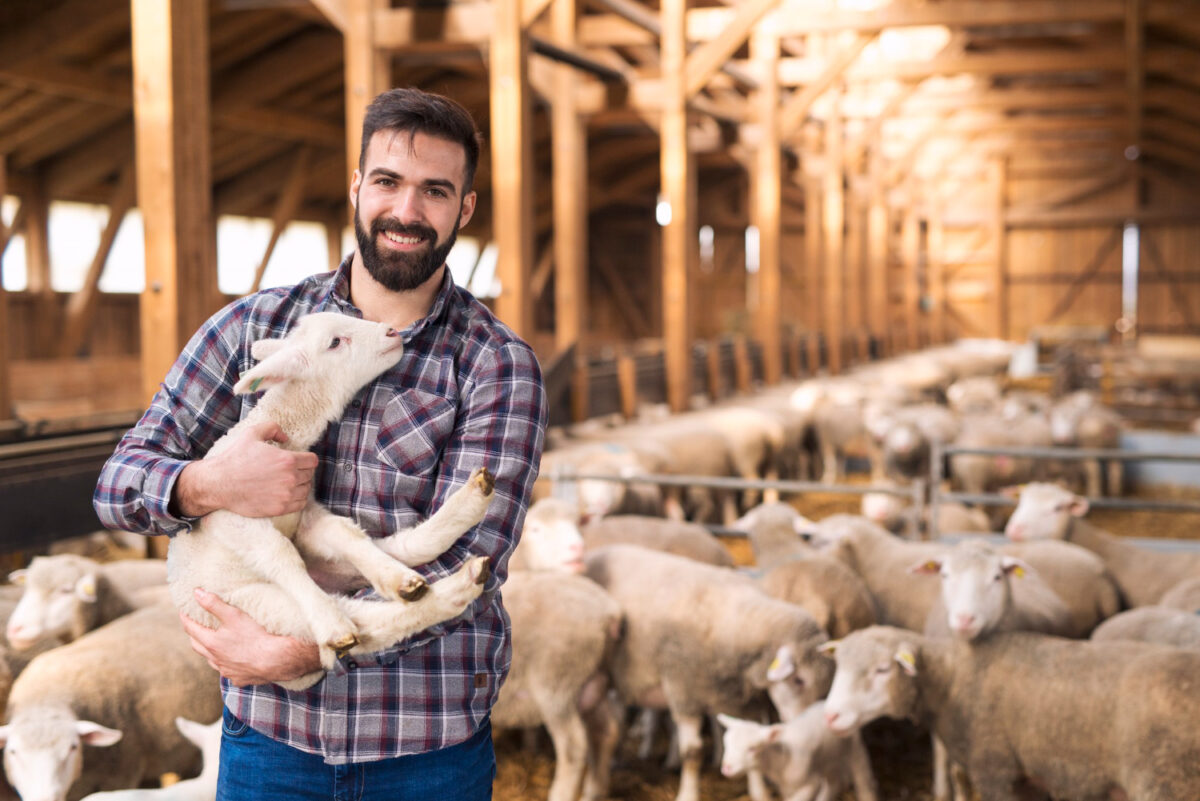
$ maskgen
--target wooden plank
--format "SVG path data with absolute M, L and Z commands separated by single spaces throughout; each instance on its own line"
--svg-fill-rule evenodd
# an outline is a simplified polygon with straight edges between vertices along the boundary
M 869 43 L 875 39 L 876 31 L 859 33 L 853 41 L 835 54 L 824 71 L 812 82 L 792 94 L 787 100 L 784 108 L 780 115 L 781 136 L 786 140 L 796 133 L 816 100 L 830 88 L 833 84 L 857 58 Z M 772 68 L 771 75 L 778 75 L 777 61 Z
M 35 175 L 22 201 L 22 207 L 27 209 L 24 234 L 27 286 L 26 291 L 33 297 L 37 311 L 34 317 L 31 354 L 36 357 L 50 356 L 53 352 L 58 328 L 59 311 L 52 286 L 52 274 L 49 227 L 50 199 L 41 175 Z
M 321 12 L 330 23 L 341 32 L 345 33 L 348 26 L 348 20 L 345 0 L 309 0 L 316 9 Z
M 555 281 L 555 344 L 559 351 L 577 342 L 584 348 L 587 328 L 587 275 L 589 184 L 587 180 L 588 159 L 586 122 L 579 115 L 575 101 L 580 76 L 568 65 L 556 65 L 553 74 L 553 94 L 551 100 L 553 243 L 553 258 Z M 578 9 L 576 0 L 553 0 L 550 13 L 552 31 L 556 42 L 565 46 L 575 46 Z
M 617 357 L 617 376 L 620 399 L 621 413 L 624 419 L 631 420 L 636 417 L 638 401 L 636 361 L 628 352 L 624 352 Z
M 686 59 L 686 77 L 685 90 L 687 98 L 691 98 L 707 85 L 711 79 L 744 43 L 754 27 L 766 14 L 778 4 L 779 0 L 742 0 L 733 9 L 733 14 L 728 24 L 719 35 L 691 52 Z
M 143 397 L 149 400 L 186 341 L 213 309 L 217 298 L 215 242 L 211 203 L 210 124 L 208 53 L 208 4 L 203 0 L 132 0 L 137 195 L 143 215 L 146 245 L 146 285 L 140 305 Z
M 905 211 L 901 224 L 901 260 L 904 276 L 904 307 L 906 338 L 906 347 L 910 350 L 917 350 L 922 346 L 921 335 L 920 282 L 919 268 L 921 243 L 920 222 L 914 209 L 910 208 Z
M 387 4 L 387 0 L 343 0 L 345 15 L 343 56 L 345 79 L 345 100 L 344 104 L 347 177 L 358 169 L 361 149 L 362 127 L 366 108 L 375 97 L 390 86 L 390 60 L 386 51 L 377 43 L 376 24 L 376 13 Z M 348 214 L 353 218 L 353 209 L 347 205 Z
M 840 373 L 843 367 L 843 349 L 845 334 L 845 246 L 844 242 L 845 208 L 844 184 L 845 174 L 844 139 L 840 103 L 835 99 L 825 125 L 825 167 L 822 196 L 823 204 L 822 222 L 823 234 L 823 272 L 825 279 L 826 324 L 824 329 L 828 342 L 829 369 L 832 374 Z
M 693 247 L 696 241 L 694 160 L 688 146 L 687 93 L 687 43 L 685 32 L 687 0 L 661 0 L 661 68 L 663 91 L 663 108 L 661 128 L 660 187 L 671 218 L 662 228 L 662 294 L 664 354 L 668 405 L 672 412 L 683 412 L 689 408 L 692 376 L 691 340 L 691 267 Z
M 250 292 L 258 292 L 261 288 L 264 275 L 274 250 L 285 229 L 295 217 L 296 212 L 303 199 L 311 155 L 311 150 L 307 147 L 300 147 L 295 155 L 290 176 L 281 191 L 272 218 L 272 232 L 252 281 Z
M 783 377 L 782 306 L 783 282 L 782 267 L 782 158 L 779 113 L 779 88 L 776 81 L 765 77 L 752 97 L 759 136 L 755 151 L 752 186 L 755 197 L 751 205 L 752 223 L 758 231 L 759 247 L 758 291 L 756 315 L 757 335 L 763 347 L 764 382 L 769 385 L 779 384 Z M 751 38 L 752 57 L 764 76 L 775 75 L 774 65 L 779 57 L 779 41 L 770 24 L 774 22 L 773 16 L 756 29 Z
M 949 338 L 946 310 L 945 257 L 945 232 L 941 220 L 941 212 L 937 204 L 933 204 L 928 220 L 927 237 L 927 259 L 928 291 L 931 301 L 930 327 L 932 344 L 945 343 Z
M 1128 126 L 1128 146 L 1140 152 L 1142 143 L 1145 94 L 1145 68 L 1146 38 L 1145 23 L 1146 5 L 1145 0 L 1127 0 L 1125 22 L 1125 43 L 1127 62 L 1125 73 L 1127 89 L 1129 94 L 1127 106 Z
M 521 0 L 498 0 L 494 5 L 494 27 L 489 49 L 490 127 L 492 165 L 493 231 L 498 250 L 496 273 L 503 289 L 496 302 L 496 314 L 520 336 L 530 338 L 533 334 L 532 296 L 529 270 L 533 260 L 532 129 L 532 101 L 527 69 L 530 48 L 527 34 L 523 27 Z
M 881 341 L 885 340 L 891 328 L 888 260 L 890 223 L 888 206 L 886 201 L 882 157 L 877 139 L 872 145 L 868 157 L 870 195 L 867 222 L 867 242 L 868 306 L 870 310 L 868 324 L 871 334 Z
M 1051 324 L 1066 313 L 1082 291 L 1092 280 L 1104 265 L 1112 254 L 1117 251 L 1121 244 L 1123 236 L 1123 228 L 1118 228 L 1106 238 L 1097 251 L 1092 260 L 1078 275 L 1045 320 L 1045 324 Z
M 1183 283 L 1182 277 L 1169 271 L 1153 237 L 1147 232 L 1141 232 L 1140 239 L 1142 248 L 1149 258 L 1145 260 L 1149 270 L 1158 280 L 1169 283 L 1171 290 L 1168 294 L 1172 304 L 1176 308 L 1187 327 L 1194 328 L 1197 324 L 1197 318 L 1192 312 L 1188 298 L 1196 295 Z M 1146 275 L 1139 275 L 1139 282 L 1148 283 Z M 1194 273 L 1186 276 L 1194 281 L 1198 278 Z
M 822 289 L 822 261 L 824 230 L 823 220 L 822 183 L 820 176 L 812 166 L 804 164 L 805 213 L 804 241 L 805 259 L 805 293 L 807 301 L 806 330 L 814 335 L 809 338 L 810 347 L 816 348 L 816 335 L 823 327 L 824 299 Z M 801 155 L 802 161 L 817 161 L 814 152 L 810 150 Z M 810 365 L 816 364 L 819 360 L 810 359 Z
M 846 160 L 847 183 L 850 188 L 845 197 L 846 237 L 845 257 L 846 309 L 847 329 L 854 339 L 858 351 L 856 359 L 865 362 L 867 355 L 864 345 L 867 338 L 866 325 L 867 321 L 865 297 L 866 286 L 867 230 L 867 208 L 869 199 L 863 191 L 867 180 L 861 173 L 864 168 L 864 154 L 853 152 Z
M 12 386 L 10 371 L 9 336 L 9 310 L 8 293 L 4 286 L 2 269 L 0 269 L 0 421 L 8 421 L 14 417 Z M 0 202 L 8 194 L 8 175 L 7 158 L 0 153 Z M 13 231 L 17 229 L 15 217 L 12 228 L 6 226 L 0 218 L 0 263 Z
M 135 201 L 135 182 L 133 164 L 129 162 L 121 173 L 109 203 L 109 217 L 96 251 L 80 289 L 71 296 L 66 308 L 64 329 L 57 353 L 60 358 L 81 355 L 80 351 L 94 319 L 99 291 L 98 285 L 118 232 L 127 214 Z
M 991 274 L 993 313 L 991 335 L 1005 340 L 1009 337 L 1008 256 L 1008 229 L 1006 223 L 1008 200 L 1008 164 L 1004 158 L 991 160 L 988 169 L 988 180 L 992 188 L 993 206 L 990 218 L 990 237 L 996 244 Z

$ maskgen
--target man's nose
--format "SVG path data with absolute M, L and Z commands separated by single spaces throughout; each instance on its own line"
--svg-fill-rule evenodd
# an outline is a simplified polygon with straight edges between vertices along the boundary
M 403 223 L 414 223 L 423 221 L 423 212 L 422 197 L 418 187 L 401 189 L 395 196 L 392 208 L 392 216 Z

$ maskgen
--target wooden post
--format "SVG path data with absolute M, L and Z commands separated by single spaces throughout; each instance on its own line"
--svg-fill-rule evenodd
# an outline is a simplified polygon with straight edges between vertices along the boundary
M 724 394 L 724 384 L 721 367 L 720 352 L 720 341 L 714 339 L 708 345 L 706 352 L 706 373 L 708 385 L 707 389 L 709 400 L 719 400 Z
M 637 375 L 635 359 L 629 353 L 622 353 L 617 359 L 617 373 L 622 417 L 626 420 L 631 420 L 637 416 Z
M 936 202 L 931 202 L 926 242 L 928 277 L 928 291 L 931 301 L 930 332 L 931 344 L 941 344 L 948 340 L 944 262 L 945 237 L 940 205 Z
M 824 305 L 822 274 L 823 227 L 822 185 L 818 154 L 820 146 L 820 136 L 815 126 L 809 125 L 804 128 L 804 150 L 802 156 L 803 184 L 805 208 L 805 285 L 807 308 L 808 349 L 810 372 L 814 375 L 821 367 L 819 332 L 823 329 Z
M 770 15 L 757 26 L 751 38 L 751 57 L 758 64 L 761 84 L 754 94 L 754 105 L 759 134 L 754 163 L 754 201 L 752 205 L 753 223 L 758 231 L 759 247 L 757 322 L 757 334 L 763 349 L 764 382 L 768 385 L 779 384 L 783 373 L 782 337 L 782 259 L 781 252 L 782 198 L 781 176 L 782 164 L 779 119 L 780 94 L 778 80 L 779 42 L 774 30 L 775 15 Z
M 865 306 L 865 268 L 867 245 L 866 207 L 860 191 L 861 185 L 863 154 L 860 148 L 852 151 L 848 150 L 845 161 L 847 178 L 847 191 L 845 199 L 846 221 L 846 242 L 845 265 L 846 287 L 846 316 L 848 332 L 854 345 L 854 361 L 865 362 L 868 358 Z
M 58 340 L 55 334 L 59 315 L 52 283 L 51 255 L 49 245 L 49 220 L 50 206 L 43 177 L 38 174 L 30 184 L 29 189 L 23 199 L 22 208 L 27 210 L 24 230 L 27 277 L 27 292 L 34 304 L 36 311 L 32 324 L 33 334 L 30 356 L 37 358 L 51 357 L 54 352 L 53 344 Z
M 688 410 L 691 391 L 691 265 L 695 230 L 694 171 L 687 141 L 686 0 L 661 0 L 661 70 L 663 89 L 663 108 L 660 132 L 661 140 L 661 191 L 671 217 L 662 230 L 663 333 L 668 405 L 676 413 Z
M 502 287 L 496 302 L 496 314 L 519 335 L 528 339 L 534 335 L 530 270 L 534 257 L 533 236 L 531 91 L 527 69 L 530 52 L 529 39 L 523 25 L 521 0 L 497 0 L 493 4 L 493 25 L 489 53 L 490 83 L 490 128 L 493 192 L 493 231 L 498 253 L 496 272 Z
M 883 181 L 883 163 L 878 140 L 872 142 L 869 156 L 870 196 L 867 221 L 867 268 L 869 285 L 868 298 L 870 329 L 879 342 L 884 355 L 890 355 L 890 335 L 892 331 L 889 259 L 889 212 L 886 200 L 886 191 Z
M 389 88 L 391 82 L 390 55 L 376 46 L 375 23 L 375 12 L 390 5 L 389 0 L 344 0 L 344 34 L 343 41 L 345 97 L 344 109 L 346 130 L 347 188 L 349 184 L 349 178 L 358 167 L 362 145 L 362 126 L 366 108 L 377 95 Z M 353 209 L 348 205 L 348 211 L 353 217 Z
M 578 81 L 576 71 L 567 64 L 556 65 L 553 78 L 554 92 L 551 107 L 553 174 L 555 310 L 555 347 L 560 352 L 574 343 L 579 342 L 581 353 L 587 329 L 587 250 L 588 200 L 586 127 L 578 113 L 576 99 Z M 552 0 L 551 21 L 556 44 L 572 50 L 576 42 L 577 0 Z
M 137 194 L 144 221 L 147 284 L 141 298 L 142 383 L 148 400 L 190 336 L 213 310 L 217 296 L 216 245 L 211 195 L 210 98 L 209 86 L 208 3 L 203 0 L 131 0 L 135 114 Z
M 826 123 L 825 138 L 825 166 L 823 190 L 823 246 L 827 324 L 825 328 L 828 346 L 830 373 L 836 374 L 842 371 L 845 334 L 845 263 L 844 232 L 845 218 L 843 129 L 839 102 L 835 99 Z
M 571 422 L 581 422 L 588 419 L 590 402 L 590 372 L 588 363 L 585 357 L 578 353 L 572 375 L 571 396 Z
M 995 244 L 995 256 L 992 273 L 993 295 L 994 301 L 992 330 L 995 337 L 1005 339 L 1009 337 L 1008 283 L 1007 278 L 1008 242 L 1008 231 L 1006 223 L 1007 199 L 1007 161 L 1003 156 L 989 162 L 988 179 L 993 188 L 993 212 L 991 220 L 992 238 Z
M 3 283 L 3 270 L 0 266 L 0 421 L 8 420 L 14 417 L 10 364 L 11 356 L 9 352 L 9 303 L 8 294 Z M 0 202 L 7 195 L 7 157 L 0 153 Z M 8 231 L 4 230 L 3 220 L 0 220 L 0 228 L 5 234 L 5 245 L 8 240 Z M 0 246 L 0 265 L 2 261 L 4 249 Z
M 753 372 L 748 343 L 745 336 L 737 336 L 733 342 L 734 369 L 736 389 L 738 393 L 749 394 L 753 385 Z
M 916 350 L 921 346 L 920 335 L 920 322 L 921 318 L 919 273 L 920 243 L 920 233 L 919 222 L 915 209 L 909 208 L 904 213 L 901 231 L 901 248 L 903 269 L 905 278 L 905 294 L 906 346 L 908 350 Z

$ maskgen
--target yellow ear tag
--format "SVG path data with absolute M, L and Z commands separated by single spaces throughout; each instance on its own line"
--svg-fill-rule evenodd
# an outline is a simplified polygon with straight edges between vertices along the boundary
M 776 657 L 772 662 L 769 667 L 768 672 L 773 672 L 777 670 L 782 666 L 778 657 Z
M 1023 578 L 1026 572 L 1023 567 L 1017 566 L 1013 568 L 1013 575 L 1019 578 Z
M 915 657 L 908 649 L 900 652 L 896 654 L 896 659 L 910 670 L 916 670 Z

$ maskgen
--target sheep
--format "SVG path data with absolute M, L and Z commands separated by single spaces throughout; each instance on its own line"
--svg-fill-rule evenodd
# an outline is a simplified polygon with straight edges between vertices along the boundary
M 605 698 L 608 686 L 606 660 L 621 629 L 622 613 L 616 602 L 597 585 L 581 575 L 583 543 L 578 527 L 575 505 L 558 499 L 542 499 L 529 507 L 520 541 L 509 562 L 510 574 L 502 590 L 505 608 L 511 619 L 513 652 L 511 668 L 490 718 L 499 728 L 527 728 L 544 725 L 550 733 L 556 756 L 554 777 L 549 794 L 550 801 L 575 801 L 586 775 L 583 798 L 594 799 L 607 795 L 609 768 L 617 727 Z
M 559 471 L 588 475 L 630 478 L 642 474 L 663 472 L 664 464 L 662 460 L 650 458 L 648 454 L 614 442 L 584 442 L 544 451 L 542 455 L 539 476 L 534 488 L 534 501 L 549 497 Z M 586 520 L 617 514 L 640 514 L 663 516 L 663 493 L 657 485 L 593 479 L 579 479 L 574 485 L 581 515 Z
M 1185 579 L 1176 584 L 1162 596 L 1159 601 L 1160 605 L 1192 612 L 1200 612 L 1200 577 Z
M 145 558 L 149 556 L 148 547 L 149 540 L 142 534 L 121 530 L 101 529 L 89 534 L 55 541 L 47 548 L 47 555 L 71 553 L 105 562 L 129 559 Z
M 764 504 L 750 511 L 738 521 L 737 527 L 747 531 L 755 556 L 755 562 L 766 570 L 757 580 L 761 589 L 769 596 L 802 606 L 811 613 L 818 624 L 831 636 L 840 637 L 852 630 L 878 622 L 873 598 L 861 579 L 849 568 L 837 560 L 819 553 L 798 536 L 798 530 L 813 525 L 786 504 Z
M 916 520 L 915 510 L 904 496 L 881 492 L 869 492 L 862 495 L 859 514 L 893 533 L 912 539 L 928 539 L 929 522 L 935 508 L 938 534 L 991 533 L 992 526 L 987 514 L 981 508 L 973 508 L 957 502 L 941 501 L 935 507 L 926 505 L 920 520 Z M 879 482 L 882 486 L 899 487 L 894 481 Z
M 176 717 L 175 722 L 180 732 L 200 749 L 202 758 L 202 769 L 198 776 L 159 788 L 149 789 L 140 788 L 97 792 L 87 796 L 81 801 L 212 801 L 216 796 L 220 746 L 222 735 L 222 723 L 220 719 L 206 725 L 183 717 Z
M 792 403 L 794 407 L 810 415 L 822 465 L 822 483 L 835 483 L 845 475 L 846 450 L 855 442 L 867 438 L 863 418 L 863 404 L 867 389 L 861 383 L 850 378 L 842 378 L 835 380 L 809 381 L 793 392 Z
M 34 658 L 13 684 L 8 703 L 8 723 L 0 728 L 6 777 L 22 798 L 43 801 L 67 801 L 100 790 L 136 787 L 169 771 L 188 776 L 198 769 L 198 753 L 173 724 L 177 715 L 204 722 L 216 719 L 222 711 L 218 675 L 192 647 L 171 604 L 158 604 L 131 613 Z
M 16 570 L 9 574 L 10 581 L 22 587 L 23 593 L 6 626 L 6 636 L 9 644 L 16 652 L 29 650 L 40 641 L 65 643 L 136 609 L 163 600 L 167 581 L 166 563 L 160 559 L 130 559 L 103 564 L 87 557 L 70 554 L 35 557 L 26 568 Z
M 946 399 L 950 409 L 960 414 L 970 414 L 991 412 L 1000 403 L 1002 396 L 1002 389 L 997 379 L 990 376 L 975 376 L 958 379 L 946 389 Z
M 1083 520 L 1089 508 L 1087 499 L 1073 494 L 1059 486 L 1047 483 L 1030 483 L 1017 490 L 1019 501 L 1006 526 L 1005 533 L 1012 540 L 1058 539 L 1079 545 L 1097 554 L 1104 562 L 1129 606 L 1156 605 L 1167 591 L 1185 579 L 1200 578 L 1200 554 L 1176 553 L 1155 553 L 1128 542 Z
M 678 731 L 682 768 L 677 801 L 698 801 L 701 746 L 700 728 L 704 714 L 724 712 L 745 717 L 755 704 L 765 701 L 769 669 L 781 645 L 790 645 L 795 656 L 796 674 L 804 679 L 789 686 L 807 704 L 819 699 L 827 688 L 830 664 L 816 654 L 816 646 L 827 639 L 810 614 L 799 607 L 770 598 L 757 589 L 751 579 L 732 570 L 697 563 L 687 559 L 634 546 L 615 545 L 590 554 L 585 559 L 586 574 L 606 589 L 626 613 L 626 629 L 613 654 L 612 673 L 615 687 L 623 703 L 669 710 Z
M 312 640 L 318 645 L 323 669 L 280 685 L 290 689 L 303 689 L 316 683 L 341 655 L 379 651 L 406 636 L 460 614 L 479 595 L 488 576 L 487 557 L 470 557 L 457 572 L 431 586 L 409 566 L 426 563 L 445 551 L 459 536 L 482 519 L 492 495 L 493 478 L 479 467 L 431 518 L 417 527 L 374 540 L 351 520 L 334 515 L 311 498 L 302 513 L 255 520 L 224 510 L 213 511 L 190 530 L 171 537 L 167 557 L 168 582 L 175 606 L 200 624 L 215 628 L 218 621 L 195 600 L 194 590 L 201 586 L 250 615 L 272 633 Z M 233 433 L 268 420 L 277 423 L 288 437 L 285 447 L 300 450 L 311 447 L 359 389 L 396 364 L 403 350 L 398 332 L 382 324 L 325 311 L 304 316 L 286 338 L 257 340 L 250 351 L 260 362 L 242 375 L 233 388 L 236 395 L 267 389 L 255 407 L 210 448 L 207 459 L 230 447 Z M 328 595 L 309 575 L 310 568 L 341 589 L 366 580 L 386 601 Z
M 779 467 L 781 456 L 786 444 L 786 431 L 779 418 L 754 407 L 737 405 L 713 408 L 695 414 L 695 419 L 721 433 L 728 441 L 734 475 L 747 480 L 780 480 Z M 747 489 L 742 492 L 742 508 L 749 508 L 757 502 L 760 492 L 756 489 Z M 767 490 L 762 494 L 767 501 L 778 501 L 778 490 Z
M 907 572 L 912 565 L 940 557 L 946 546 L 936 543 L 902 541 L 863 518 L 850 515 L 833 515 L 815 524 L 815 538 L 862 577 L 877 604 L 880 622 L 917 631 L 923 630 L 930 610 L 936 602 L 940 590 L 928 582 L 911 582 Z M 1103 563 L 1088 551 L 1062 543 L 1039 542 L 1006 545 L 1002 550 L 1029 563 L 1067 606 L 1074 624 L 1081 635 L 1091 631 L 1098 622 L 1120 610 L 1120 596 Z
M 886 476 L 908 480 L 929 475 L 931 447 L 934 443 L 945 444 L 953 441 L 961 431 L 961 420 L 956 413 L 942 406 L 930 403 L 922 403 L 902 406 L 885 410 L 877 410 L 868 420 L 867 426 L 873 438 L 879 462 L 876 468 L 876 479 Z
M 1101 623 L 1092 633 L 1091 640 L 1130 640 L 1171 645 L 1183 648 L 1200 649 L 1200 614 L 1164 606 L 1151 605 L 1137 608 L 1123 612 Z
M 594 551 L 614 544 L 631 544 L 669 553 L 716 566 L 734 567 L 734 560 L 729 550 L 701 524 L 634 515 L 616 515 L 585 523 L 581 528 L 586 551 Z
M 967 766 L 982 801 L 1014 801 L 1035 787 L 1039 797 L 1071 798 L 1075 801 L 1107 801 L 1116 797 L 1137 801 L 1171 801 L 1200 797 L 1200 733 L 1195 724 L 1195 711 L 1200 708 L 1200 653 L 1139 643 L 1092 643 L 1026 633 L 1003 633 L 975 645 L 951 639 L 930 638 L 893 627 L 871 627 L 824 646 L 837 660 L 836 674 L 826 702 L 826 723 L 834 733 L 849 733 L 880 717 L 909 718 L 926 725 L 945 743 L 954 761 Z
M 1054 444 L 1058 446 L 1069 446 L 1093 449 L 1119 449 L 1124 420 L 1118 413 L 1100 404 L 1094 393 L 1082 390 L 1065 396 L 1054 403 L 1049 412 L 1049 416 Z M 1123 463 L 1119 460 L 1110 460 L 1107 465 L 1107 487 L 1102 479 L 1100 460 L 1089 459 L 1083 461 L 1086 492 L 1089 496 L 1100 496 L 1106 487 L 1110 494 L 1121 494 L 1123 482 Z
M 824 702 L 818 701 L 806 709 L 800 716 L 782 723 L 765 725 L 722 714 L 717 717 L 725 728 L 721 773 L 727 777 L 739 776 L 752 769 L 760 771 L 766 780 L 788 801 L 839 798 L 844 790 L 853 785 L 856 801 L 877 801 L 878 790 L 868 754 L 858 731 L 842 738 L 833 735 L 824 723 Z
M 961 432 L 954 444 L 964 447 L 1050 447 L 1052 443 L 1049 421 L 1044 415 L 1026 414 L 1013 419 L 1007 419 L 993 415 L 977 415 L 964 417 Z M 950 473 L 954 484 L 970 494 L 988 492 L 1037 478 L 1041 469 L 1033 459 L 1003 455 L 964 454 L 953 454 L 950 458 Z

